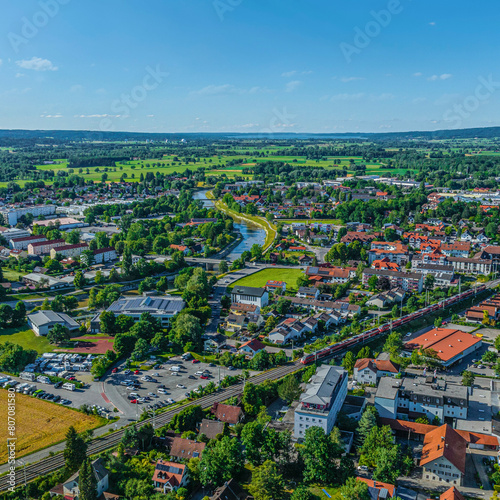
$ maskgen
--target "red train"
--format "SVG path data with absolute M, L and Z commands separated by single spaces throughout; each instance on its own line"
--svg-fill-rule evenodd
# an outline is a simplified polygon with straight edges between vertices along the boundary
M 337 352 L 353 347 L 357 344 L 363 344 L 369 340 L 379 335 L 388 331 L 391 327 L 389 323 L 374 328 L 320 350 L 315 353 L 303 356 L 300 361 L 303 365 L 311 362 L 332 356 Z M 486 287 L 485 285 L 479 285 L 476 290 L 471 289 L 444 300 L 439 303 L 433 304 L 413 313 L 406 315 L 392 322 L 392 327 L 396 328 L 418 318 L 460 301 L 465 299 L 477 292 L 483 291 Z

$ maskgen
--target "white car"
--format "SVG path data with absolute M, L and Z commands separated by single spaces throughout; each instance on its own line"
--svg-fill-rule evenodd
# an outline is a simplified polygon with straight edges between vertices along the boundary
M 166 389 L 161 388 L 156 391 L 160 394 L 167 394 L 167 393 Z
M 185 389 L 186 387 L 182 384 L 177 384 L 176 387 L 181 389 Z
M 409 337 L 413 334 L 411 332 L 407 332 L 409 333 L 405 334 L 405 337 Z

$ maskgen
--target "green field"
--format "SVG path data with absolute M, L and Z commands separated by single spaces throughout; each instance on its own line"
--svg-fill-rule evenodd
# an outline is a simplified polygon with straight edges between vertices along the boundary
M 262 270 L 256 273 L 241 279 L 235 282 L 232 287 L 238 286 L 261 287 L 265 286 L 268 280 L 281 281 L 285 281 L 287 284 L 287 290 L 292 289 L 297 289 L 297 279 L 302 276 L 304 276 L 304 272 L 299 269 L 294 269 L 282 268 L 276 267 L 278 268 L 271 268 Z
M 34 349 L 40 354 L 53 351 L 56 346 L 50 344 L 46 337 L 39 337 L 35 335 L 33 331 L 25 326 L 21 327 L 4 329 L 1 330 L 0 339 L 0 343 L 11 342 L 21 345 L 24 349 Z

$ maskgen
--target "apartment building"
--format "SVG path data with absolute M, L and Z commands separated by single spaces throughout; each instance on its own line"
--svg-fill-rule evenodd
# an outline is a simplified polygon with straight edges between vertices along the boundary
M 381 418 L 404 419 L 415 419 L 425 416 L 431 421 L 437 416 L 442 423 L 446 417 L 467 420 L 468 412 L 468 391 L 467 387 L 449 384 L 441 380 L 434 381 L 433 377 L 423 377 L 396 379 L 389 377 L 384 377 L 380 379 L 375 398 L 375 405 Z
M 14 226 L 18 223 L 20 218 L 25 215 L 30 214 L 35 218 L 41 216 L 54 215 L 56 212 L 56 205 L 35 205 L 29 207 L 9 208 L 5 208 L 0 210 L 0 214 L 2 214 L 5 220 L 10 226 Z
M 364 286 L 368 285 L 368 280 L 373 276 L 382 277 L 386 277 L 390 280 L 391 287 L 399 287 L 406 291 L 416 291 L 421 292 L 423 288 L 423 275 L 418 273 L 407 273 L 378 269 L 364 268 L 362 277 Z
M 440 248 L 443 254 L 449 257 L 462 257 L 467 258 L 471 250 L 471 243 L 466 241 L 458 241 L 448 244 L 442 244 Z
M 343 404 L 347 394 L 347 386 L 348 376 L 347 371 L 340 367 L 324 365 L 317 368 L 316 373 L 307 385 L 306 390 L 301 396 L 299 405 L 295 411 L 294 422 L 294 437 L 297 439 L 303 439 L 308 428 L 316 426 L 321 427 L 327 435 L 333 428 L 338 414 Z
M 493 268 L 493 261 L 488 259 L 481 259 L 461 257 L 448 257 L 448 261 L 453 267 L 454 271 L 458 273 L 471 274 L 477 275 L 478 274 L 482 274 L 487 275 L 491 273 Z
M 17 238 L 12 238 L 9 242 L 9 247 L 14 250 L 27 250 L 30 243 L 35 243 L 47 241 L 47 239 L 42 235 L 37 236 L 28 236 Z
M 117 259 L 117 255 L 115 249 L 112 247 L 108 247 L 106 248 L 98 249 L 93 251 L 94 259 L 94 264 L 100 264 L 105 262 L 112 261 Z
M 79 257 L 88 247 L 87 243 L 77 243 L 79 244 L 66 245 L 60 246 L 56 248 L 52 248 L 50 251 L 50 258 L 55 259 L 58 254 L 68 258 Z
M 233 288 L 231 295 L 231 299 L 233 303 L 236 302 L 246 304 L 254 304 L 260 308 L 265 307 L 268 303 L 269 296 L 267 291 L 264 288 L 240 286 Z
M 66 245 L 65 239 L 55 239 L 57 240 L 52 240 L 35 243 L 30 243 L 28 246 L 28 254 L 33 255 L 45 255 L 50 253 L 52 249 L 58 248 Z
M 397 242 L 373 241 L 371 244 L 371 248 L 368 253 L 369 259 L 369 263 L 371 264 L 376 260 L 388 259 L 391 262 L 396 263 L 401 266 L 406 264 L 409 259 L 407 246 Z

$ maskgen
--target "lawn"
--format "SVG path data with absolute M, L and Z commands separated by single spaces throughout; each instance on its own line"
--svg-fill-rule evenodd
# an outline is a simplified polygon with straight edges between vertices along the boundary
M 297 279 L 305 274 L 300 269 L 280 268 L 273 268 L 265 269 L 237 281 L 232 285 L 234 286 L 264 287 L 269 280 L 284 281 L 287 283 L 287 290 L 292 289 L 297 289 Z
M 47 352 L 51 352 L 54 350 L 55 346 L 49 343 L 46 337 L 41 336 L 41 337 L 35 335 L 33 331 L 25 326 L 22 327 L 2 329 L 0 336 L 0 343 L 4 343 L 8 341 L 14 343 L 21 345 L 24 349 L 34 349 L 40 354 Z
M 24 395 L 16 393 L 15 400 L 15 418 L 16 456 L 18 458 L 63 441 L 68 429 L 72 424 L 79 433 L 98 427 L 105 422 L 103 418 L 86 415 L 66 407 Z M 7 423 L 0 428 L 0 439 L 4 444 L 8 438 L 7 431 Z M 3 408 L 7 408 L 7 390 L 1 390 L 0 401 Z M 0 452 L 0 463 L 5 463 L 7 459 L 7 448 L 3 445 Z
M 20 272 L 5 268 L 2 269 L 4 278 L 5 281 L 13 282 L 17 282 L 21 280 L 22 276 L 23 276 L 28 273 L 22 272 Z

